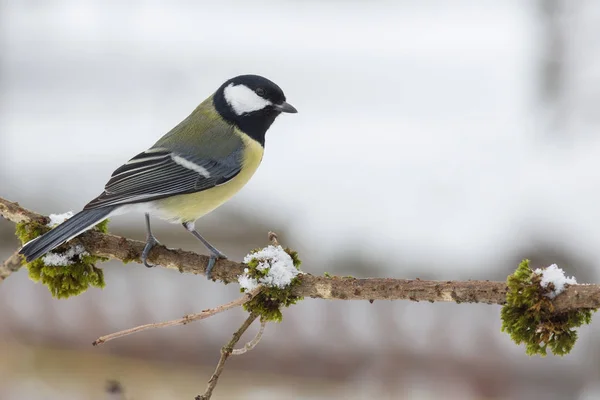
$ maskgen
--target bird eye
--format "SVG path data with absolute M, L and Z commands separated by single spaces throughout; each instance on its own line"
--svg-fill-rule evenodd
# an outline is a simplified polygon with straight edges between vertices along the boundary
M 261 88 L 257 88 L 256 91 L 257 94 L 262 97 L 262 95 L 263 97 L 265 93 L 264 89 Z

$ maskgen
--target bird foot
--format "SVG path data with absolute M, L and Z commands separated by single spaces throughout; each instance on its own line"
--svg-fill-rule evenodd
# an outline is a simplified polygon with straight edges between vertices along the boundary
M 148 262 L 147 259 L 149 254 L 151 250 L 156 244 L 160 244 L 160 243 L 153 235 L 149 235 L 146 242 L 145 246 L 142 252 L 141 258 L 142 262 L 146 267 L 150 268 L 155 267 L 155 265 Z
M 217 259 L 227 259 L 227 256 L 222 253 L 216 249 L 214 249 L 215 251 L 211 253 L 207 267 L 206 272 L 206 278 L 210 280 L 211 278 L 211 273 Z

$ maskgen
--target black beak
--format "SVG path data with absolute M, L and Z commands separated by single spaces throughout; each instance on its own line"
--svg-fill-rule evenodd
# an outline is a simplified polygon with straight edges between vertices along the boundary
M 277 104 L 273 105 L 274 108 L 279 111 L 285 113 L 296 113 L 298 112 L 297 109 L 290 104 L 284 101 L 280 104 Z

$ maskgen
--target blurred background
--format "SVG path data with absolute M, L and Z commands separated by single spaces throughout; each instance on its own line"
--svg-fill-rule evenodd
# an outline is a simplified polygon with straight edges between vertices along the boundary
M 432 279 L 505 279 L 523 257 L 532 259 L 535 267 L 556 263 L 581 282 L 598 282 L 600 227 L 600 3 L 590 0 L 428 1 L 196 1 L 0 0 L 0 195 L 44 214 L 77 210 L 98 194 L 112 171 L 174 126 L 226 79 L 242 73 L 260 73 L 279 84 L 300 113 L 280 117 L 268 133 L 265 159 L 254 179 L 232 201 L 197 223 L 200 232 L 233 259 L 241 259 L 249 249 L 267 244 L 267 230 L 278 231 L 282 243 L 298 250 L 309 273 Z M 580 342 L 568 357 L 530 358 L 500 330 L 499 306 L 400 302 L 332 302 L 308 299 L 285 311 L 283 323 L 269 325 L 260 345 L 249 354 L 231 359 L 214 394 L 216 399 L 600 399 L 600 320 L 580 330 Z M 187 326 L 140 333 L 93 348 L 90 343 L 100 335 L 146 323 L 171 319 L 229 301 L 238 295 L 238 286 L 209 283 L 204 277 L 111 262 L 103 265 L 108 286 L 67 300 L 53 300 L 46 288 L 29 280 L 25 269 L 9 277 L 0 288 L 0 399 L 105 399 L 106 380 L 118 379 L 130 399 L 190 399 L 203 392 L 223 345 L 245 317 L 239 309 Z M 179 226 L 155 222 L 155 233 L 166 246 L 205 251 Z M 111 219 L 110 231 L 143 240 L 143 216 L 129 215 Z M 11 222 L 0 221 L 0 258 L 5 259 L 18 247 Z

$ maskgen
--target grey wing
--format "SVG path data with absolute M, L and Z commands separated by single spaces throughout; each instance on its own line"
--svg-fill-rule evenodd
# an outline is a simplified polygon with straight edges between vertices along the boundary
M 83 209 L 90 209 L 151 201 L 170 196 L 202 191 L 227 182 L 238 174 L 242 167 L 242 148 L 221 159 L 209 158 L 200 158 L 180 153 L 176 153 L 163 148 L 152 148 L 134 157 L 121 167 L 114 171 L 102 194 L 86 205 Z

